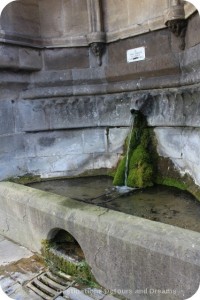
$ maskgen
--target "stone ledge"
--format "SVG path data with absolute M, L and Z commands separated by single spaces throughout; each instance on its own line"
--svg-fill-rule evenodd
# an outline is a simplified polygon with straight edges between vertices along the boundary
M 40 70 L 42 67 L 42 60 L 41 56 L 40 51 L 30 48 L 15 47 L 8 45 L 0 45 L 0 69 L 7 69 L 22 70 L 33 71 Z

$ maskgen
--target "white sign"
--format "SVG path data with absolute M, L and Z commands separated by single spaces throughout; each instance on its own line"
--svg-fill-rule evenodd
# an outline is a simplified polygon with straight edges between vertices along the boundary
M 129 63 L 142 60 L 145 60 L 145 47 L 140 47 L 138 48 L 127 50 L 127 62 Z

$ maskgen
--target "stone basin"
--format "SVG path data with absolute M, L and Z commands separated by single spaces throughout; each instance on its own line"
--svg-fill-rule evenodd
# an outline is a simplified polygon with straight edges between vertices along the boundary
M 94 205 L 79 202 L 66 197 L 9 182 L 0 182 L 0 222 L 1 233 L 10 238 L 36 252 L 40 252 L 42 240 L 53 238 L 59 229 L 63 229 L 70 233 L 79 243 L 97 281 L 106 288 L 125 295 L 129 299 L 139 299 L 143 300 L 150 299 L 186 299 L 192 296 L 198 288 L 200 280 L 200 233 L 161 223 L 148 220 Z

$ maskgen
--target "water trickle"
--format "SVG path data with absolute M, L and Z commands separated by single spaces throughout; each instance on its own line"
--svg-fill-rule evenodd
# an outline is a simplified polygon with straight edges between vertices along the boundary
M 128 144 L 126 158 L 125 169 L 125 173 L 124 186 L 127 187 L 128 173 L 129 169 L 129 165 L 130 151 L 131 139 L 131 135 L 133 130 L 134 124 L 134 120 L 132 117 L 131 123 L 132 123 L 130 127 L 130 131 L 129 135 Z
M 144 188 L 153 185 L 154 175 L 154 170 L 152 158 L 152 145 L 150 131 L 149 126 L 148 128 L 146 117 L 140 111 L 132 110 L 131 111 L 133 118 L 131 129 L 129 135 L 126 155 L 124 157 L 120 162 L 116 171 L 113 183 L 116 186 L 126 186 L 134 188 Z

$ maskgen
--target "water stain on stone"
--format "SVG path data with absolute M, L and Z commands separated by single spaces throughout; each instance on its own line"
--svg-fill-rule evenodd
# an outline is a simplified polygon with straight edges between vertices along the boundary
M 48 147 L 53 145 L 55 142 L 55 138 L 49 137 L 41 137 L 39 140 L 39 145 L 44 147 Z

